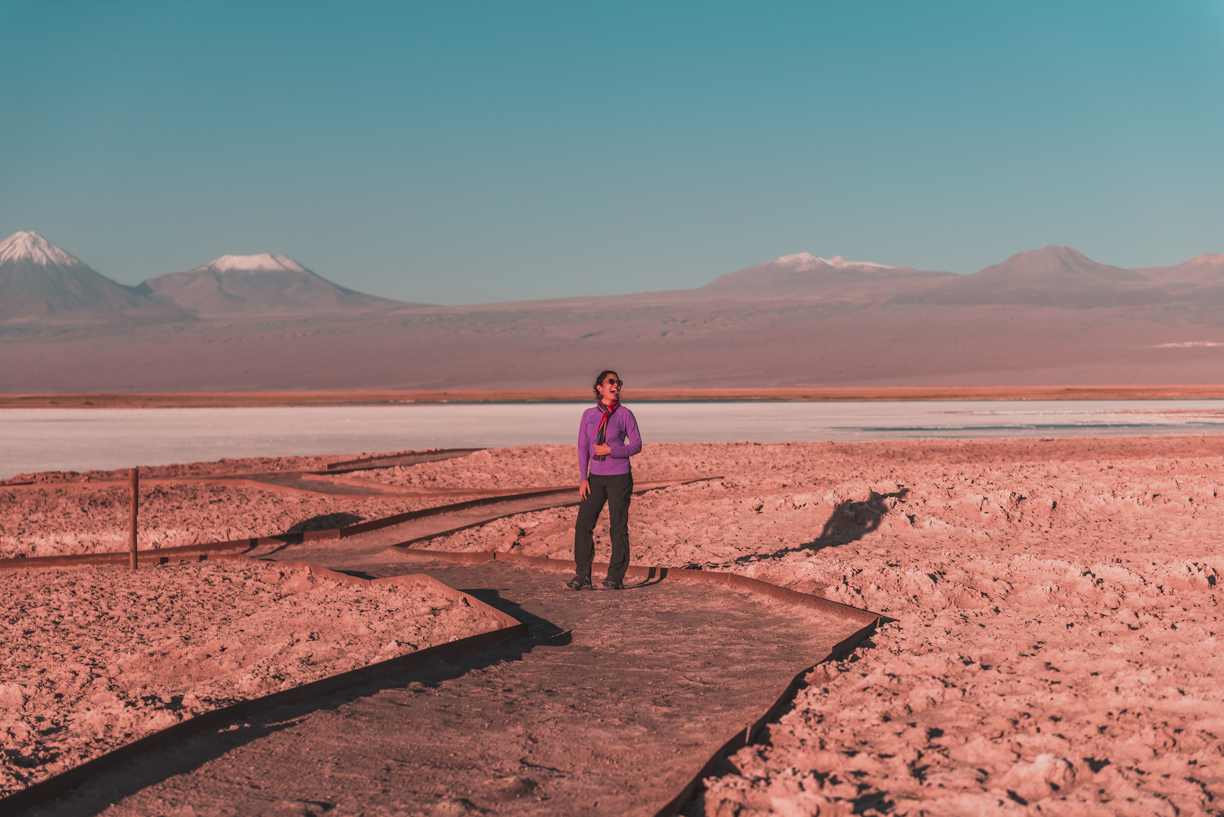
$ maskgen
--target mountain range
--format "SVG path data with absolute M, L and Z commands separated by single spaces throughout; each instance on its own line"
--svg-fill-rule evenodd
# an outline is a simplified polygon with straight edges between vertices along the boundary
M 349 310 L 375 310 L 401 307 L 407 304 L 362 293 L 333 284 L 287 256 L 264 254 L 248 256 L 226 255 L 195 269 L 158 276 L 131 287 L 107 278 L 35 232 L 17 232 L 0 244 L 0 321 L 41 321 L 168 322 L 247 314 L 273 315 L 316 314 Z
M 224 256 L 191 271 L 162 275 L 131 288 L 109 280 L 35 233 L 18 233 L 0 244 L 0 334 L 6 350 L 0 392 L 146 390 L 571 387 L 602 367 L 617 368 L 629 382 L 645 386 L 1025 385 L 1219 383 L 1224 364 L 1224 255 L 1205 254 L 1171 267 L 1128 269 L 1096 263 L 1070 247 L 1034 249 L 967 276 L 797 253 L 727 274 L 697 289 L 452 307 L 403 303 L 360 293 L 327 281 L 285 255 Z

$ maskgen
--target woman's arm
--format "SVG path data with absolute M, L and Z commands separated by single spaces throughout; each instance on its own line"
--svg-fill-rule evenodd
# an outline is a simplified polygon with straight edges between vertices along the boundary
M 588 478 L 588 469 L 590 453 L 590 440 L 587 433 L 587 427 L 584 414 L 580 422 L 578 441 L 578 455 L 580 482 L 586 482 Z
M 619 458 L 628 458 L 639 453 L 642 448 L 642 441 L 636 420 L 632 413 L 626 410 L 623 422 L 624 422 L 625 442 L 621 443 L 615 440 L 610 440 L 611 456 Z

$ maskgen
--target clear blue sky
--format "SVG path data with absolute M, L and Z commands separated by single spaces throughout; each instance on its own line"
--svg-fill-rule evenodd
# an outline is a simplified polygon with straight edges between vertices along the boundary
M 1050 2 L 556 3 L 64 2 L 0 0 L 0 236 L 32 229 L 124 284 L 202 264 L 221 254 L 286 253 L 339 284 L 403 300 L 464 303 L 689 287 L 778 255 L 803 252 L 966 273 L 1044 244 L 1069 244 L 1099 261 L 1124 266 L 1172 265 L 1205 251 L 1224 252 L 1224 2 Z

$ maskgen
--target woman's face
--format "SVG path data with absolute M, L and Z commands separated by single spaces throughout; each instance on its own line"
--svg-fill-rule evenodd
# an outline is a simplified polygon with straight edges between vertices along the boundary
M 618 375 L 614 373 L 609 373 L 598 386 L 598 390 L 601 401 L 607 404 L 618 401 L 622 384 Z

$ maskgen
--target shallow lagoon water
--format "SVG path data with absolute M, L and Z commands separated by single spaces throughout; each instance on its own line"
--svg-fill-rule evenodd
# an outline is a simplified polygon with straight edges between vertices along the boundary
M 577 420 L 585 404 L 408 404 L 330 406 L 143 409 L 0 409 L 0 479 L 35 471 L 108 469 L 239 457 L 374 452 L 430 448 L 500 447 L 533 444 L 570 444 L 576 441 Z M 729 402 L 626 403 L 636 414 L 646 442 L 837 441 L 933 438 L 995 438 L 1190 433 L 1224 433 L 1224 400 L 1137 400 L 1131 401 Z

